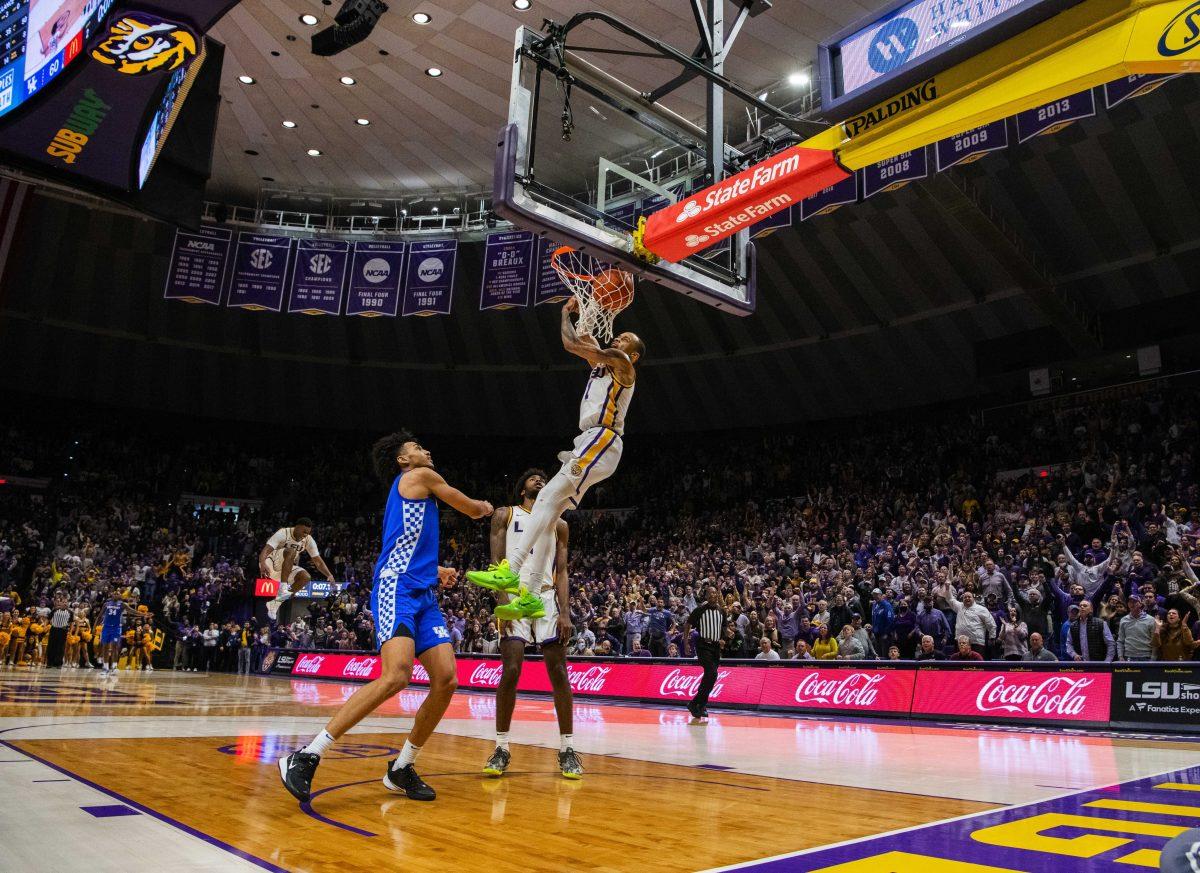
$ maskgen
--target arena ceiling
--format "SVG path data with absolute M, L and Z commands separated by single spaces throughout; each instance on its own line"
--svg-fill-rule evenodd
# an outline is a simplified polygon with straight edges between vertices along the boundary
M 518 25 L 538 27 L 545 17 L 564 23 L 575 12 L 601 8 L 688 52 L 697 42 L 689 0 L 534 0 L 528 11 L 517 11 L 509 0 L 396 0 L 367 41 L 333 58 L 314 57 L 308 44 L 313 33 L 329 24 L 341 2 L 326 5 L 318 0 L 242 0 L 212 32 L 227 48 L 222 88 L 224 99 L 218 130 L 210 197 L 251 205 L 261 187 L 303 190 L 338 196 L 400 196 L 440 191 L 490 190 L 496 134 L 507 116 L 513 37 Z M 727 67 L 729 76 L 755 90 L 775 85 L 812 62 L 818 41 L 883 4 L 877 0 L 783 0 L 769 12 L 746 22 Z M 640 88 L 648 89 L 670 79 L 678 70 L 662 62 L 593 56 L 593 60 Z M 704 117 L 698 85 L 667 99 L 668 105 L 690 118 Z M 588 26 L 577 31 L 581 43 L 636 48 L 637 43 L 615 41 L 613 32 Z M 299 17 L 307 12 L 320 18 L 317 27 L 305 26 Z M 423 27 L 411 19 L 417 11 L 431 16 Z M 425 74 L 430 66 L 444 71 L 438 79 Z M 243 74 L 255 80 L 249 86 L 238 81 Z M 367 128 L 356 124 L 359 117 L 372 122 Z M 320 149 L 321 157 L 309 157 L 308 149 Z M 341 83 L 342 76 L 355 80 L 351 87 Z

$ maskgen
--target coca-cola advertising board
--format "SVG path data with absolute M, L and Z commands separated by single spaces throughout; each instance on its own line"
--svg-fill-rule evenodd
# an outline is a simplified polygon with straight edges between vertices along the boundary
M 644 698 L 684 703 L 689 702 L 696 694 L 704 671 L 700 666 L 682 665 L 655 665 L 648 668 L 648 678 L 640 696 Z M 717 705 L 736 705 L 754 706 L 759 703 L 767 670 L 748 667 L 731 667 L 721 666 L 718 671 L 717 679 L 709 698 L 710 703 Z
M 955 670 L 933 668 L 918 670 L 911 714 L 916 716 L 933 715 L 964 717 L 975 720 L 1024 722 L 1039 721 L 1107 723 L 1110 711 L 1111 674 L 1094 672 Z
M 852 712 L 879 714 L 908 714 L 913 694 L 915 673 L 912 669 L 854 668 L 816 668 L 812 669 L 774 668 L 766 670 L 759 705 L 764 708 Z

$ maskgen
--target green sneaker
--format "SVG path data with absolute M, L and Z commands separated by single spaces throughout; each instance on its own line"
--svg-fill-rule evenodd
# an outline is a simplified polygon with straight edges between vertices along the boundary
M 487 589 L 509 593 L 517 593 L 520 586 L 519 576 L 510 571 L 508 560 L 504 559 L 497 564 L 493 564 L 485 571 L 468 571 L 465 576 L 469 582 Z
M 545 611 L 542 599 L 521 586 L 520 596 L 508 603 L 499 605 L 494 609 L 494 614 L 497 619 L 504 621 L 512 621 L 529 618 L 539 618 L 544 617 Z

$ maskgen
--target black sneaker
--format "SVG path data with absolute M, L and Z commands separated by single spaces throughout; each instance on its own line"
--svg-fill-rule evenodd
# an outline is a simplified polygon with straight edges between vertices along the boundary
M 483 768 L 484 775 L 495 777 L 499 777 L 506 771 L 510 764 L 511 756 L 508 750 L 498 746 L 493 753 Z
M 278 760 L 278 766 L 282 783 L 287 790 L 302 803 L 307 803 L 311 798 L 311 784 L 321 757 L 315 754 L 298 751 Z
M 423 801 L 433 801 L 436 797 L 436 792 L 420 778 L 412 764 L 401 768 L 396 766 L 397 762 L 393 761 L 382 780 L 385 787 L 390 791 L 404 793 L 408 799 Z
M 559 753 L 558 759 L 561 775 L 567 779 L 576 780 L 582 779 L 583 775 L 583 766 L 577 754 L 572 748 L 568 748 L 567 750 Z

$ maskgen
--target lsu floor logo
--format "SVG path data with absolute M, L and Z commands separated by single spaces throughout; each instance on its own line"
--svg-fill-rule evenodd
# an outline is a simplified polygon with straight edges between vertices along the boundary
M 1200 2 L 1194 2 L 1185 8 L 1168 23 L 1162 34 L 1158 43 L 1158 53 L 1164 57 L 1174 57 L 1185 53 L 1200 46 Z
M 93 59 L 126 75 L 138 76 L 161 71 L 172 71 L 178 69 L 197 55 L 198 38 L 187 26 L 144 13 L 131 13 L 111 24 L 109 36 L 92 51 Z

